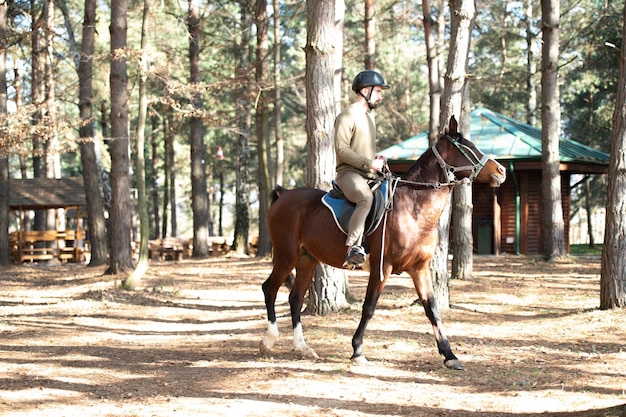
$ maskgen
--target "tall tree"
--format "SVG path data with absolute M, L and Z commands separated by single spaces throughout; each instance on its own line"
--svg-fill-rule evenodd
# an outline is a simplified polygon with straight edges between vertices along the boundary
M 102 265 L 108 263 L 108 250 L 103 197 L 100 192 L 101 188 L 98 158 L 95 151 L 94 132 L 94 119 L 92 103 L 92 93 L 93 67 L 95 58 L 94 51 L 96 16 L 96 0 L 85 0 L 84 7 L 84 16 L 82 32 L 82 41 L 78 68 L 79 84 L 79 104 L 80 124 L 79 129 L 81 162 L 87 207 L 88 219 L 88 226 L 90 237 L 91 255 L 89 265 L 94 266 Z
M 110 263 L 107 272 L 111 274 L 117 274 L 131 269 L 133 265 L 131 246 L 131 220 L 132 210 L 130 186 L 129 125 L 129 97 L 126 56 L 127 42 L 127 14 L 128 0 L 111 0 L 111 14 L 110 33 L 111 37 L 110 54 L 110 84 L 111 108 L 110 121 L 111 141 L 110 145 L 111 163 L 111 202 L 109 228 L 110 252 Z
M 619 77 L 615 108 L 613 115 L 613 125 L 611 155 L 608 176 L 608 200 L 606 208 L 606 217 L 604 243 L 602 255 L 601 274 L 600 309 L 622 308 L 626 307 L 626 247 L 626 2 L 623 12 L 622 43 L 619 64 Z
M 267 0 L 256 0 L 256 11 L 255 15 L 256 29 L 256 66 L 255 79 L 258 90 L 258 97 L 255 115 L 255 122 L 257 141 L 259 201 L 259 234 L 257 252 L 257 257 L 265 257 L 270 253 L 271 245 L 267 221 L 269 202 L 270 177 L 269 170 L 269 95 L 269 47 L 268 34 L 269 20 L 267 14 Z
M 45 19 L 44 29 L 45 47 L 45 66 L 44 78 L 45 90 L 46 124 L 49 126 L 55 126 L 57 122 L 57 106 L 56 106 L 54 48 L 54 0 L 47 0 L 44 7 Z M 45 154 L 45 173 L 47 178 L 60 178 L 61 174 L 60 154 L 59 137 L 58 139 L 57 129 L 51 129 L 44 144 Z M 54 211 L 50 211 L 47 220 L 47 229 L 55 229 L 56 225 L 54 217 Z
M 542 152 L 541 223 L 542 253 L 547 260 L 565 256 L 564 224 L 561 197 L 561 186 L 559 144 L 560 122 L 560 110 L 558 80 L 559 37 L 559 22 L 560 0 L 541 0 L 542 16 L 542 31 L 543 41 L 541 66 L 542 106 L 541 114 L 542 124 Z
M 450 247 L 452 255 L 451 270 L 451 279 L 468 279 L 472 278 L 473 272 L 473 246 L 472 223 L 473 204 L 472 203 L 472 183 L 455 185 L 452 197 L 451 224 L 452 229 Z M 470 113 L 469 82 L 466 82 L 459 123 L 459 131 L 463 133 L 466 138 L 471 139 L 469 134 L 470 130 Z
M 0 265 L 8 265 L 10 262 L 9 249 L 9 236 L 8 232 L 9 222 L 9 165 L 8 154 L 0 148 Z M 6 67 L 7 35 L 7 2 L 3 0 L 0 4 L 0 133 L 6 128 L 7 105 L 7 90 Z
M 177 179 L 175 165 L 174 142 L 174 118 L 172 112 L 167 112 L 165 120 L 165 146 L 166 150 L 165 165 L 165 172 L 166 180 L 169 180 L 169 184 L 166 183 L 165 192 L 168 198 L 163 201 L 169 201 L 170 207 L 170 230 L 171 236 L 178 237 L 177 220 L 176 189 L 176 181 Z M 164 230 L 163 237 L 167 236 L 166 229 Z M 164 228 L 166 228 L 166 221 L 164 220 Z
M 279 0 L 272 0 L 273 14 L 273 27 L 274 43 L 273 54 L 274 60 L 273 64 L 274 82 L 274 106 L 273 110 L 275 143 L 276 153 L 275 167 L 274 184 L 283 185 L 284 159 L 284 142 L 282 132 L 281 120 L 282 116 L 281 87 L 281 52 L 282 38 L 280 32 L 280 11 Z
M 526 82 L 527 95 L 526 108 L 526 122 L 532 126 L 536 124 L 537 95 L 535 78 L 536 74 L 535 43 L 536 34 L 535 31 L 535 26 L 533 20 L 533 0 L 525 0 L 525 29 L 526 45 L 527 49 L 526 54 L 527 59 Z
M 365 13 L 364 22 L 365 44 L 365 58 L 364 65 L 365 69 L 376 69 L 376 41 L 375 43 L 376 35 L 376 0 L 365 0 Z
M 447 127 L 452 116 L 460 119 L 463 99 L 463 92 L 466 86 L 466 72 L 471 36 L 475 15 L 475 6 L 473 0 L 450 0 L 449 4 L 451 20 L 451 27 L 450 44 L 445 79 L 445 83 L 441 99 L 441 110 L 439 122 L 440 129 Z M 443 308 L 449 308 L 449 283 L 448 266 L 450 211 L 450 204 L 448 204 L 439 221 L 439 244 L 432 263 L 432 279 L 437 305 Z
M 130 290 L 134 290 L 141 280 L 148 268 L 149 219 L 145 175 L 145 128 L 147 120 L 147 98 L 146 87 L 148 67 L 147 34 L 147 24 L 149 12 L 149 4 L 150 0 L 144 0 L 141 30 L 141 39 L 138 86 L 139 84 L 139 109 L 136 132 L 135 145 L 135 161 L 134 168 L 136 175 L 135 180 L 137 188 L 137 206 L 139 214 L 139 255 L 135 268 L 122 283 L 123 288 Z
M 42 23 L 43 12 L 38 18 L 35 0 L 30 0 L 31 36 L 31 103 L 34 107 L 34 111 L 31 117 L 31 123 L 37 130 L 42 118 L 40 106 L 42 94 L 42 78 L 41 43 L 40 30 Z M 41 140 L 37 134 L 32 134 L 32 141 L 33 155 L 32 159 L 33 171 L 33 177 L 38 178 L 43 177 L 44 172 L 42 163 Z M 35 230 L 42 230 L 44 223 L 44 217 L 40 211 L 35 213 Z
M 335 175 L 334 143 L 333 139 L 335 99 L 333 76 L 335 59 L 334 54 L 335 32 L 335 7 L 334 0 L 307 0 L 307 41 L 305 49 L 306 59 L 306 75 L 307 117 L 306 121 L 307 137 L 307 186 L 328 190 Z M 347 305 L 346 297 L 345 272 L 320 263 L 316 269 L 309 292 L 308 313 L 323 315 L 338 311 Z
M 251 121 L 250 79 L 248 75 L 250 71 L 250 59 L 249 52 L 251 21 L 250 14 L 252 8 L 251 0 L 240 0 L 240 30 L 241 36 L 235 72 L 238 88 L 235 99 L 236 103 L 235 114 L 236 133 L 235 172 L 236 177 L 235 214 L 235 224 L 233 248 L 239 254 L 249 254 L 249 187 L 248 180 L 249 176 L 250 152 L 249 148 Z
M 425 40 L 428 71 L 429 89 L 429 97 L 430 103 L 429 110 L 429 124 L 428 128 L 429 136 L 429 143 L 434 144 L 438 136 L 439 130 L 439 118 L 441 103 L 441 95 L 443 88 L 442 66 L 441 64 L 443 55 L 439 44 L 443 41 L 435 30 L 441 26 L 439 20 L 443 20 L 443 0 L 438 3 L 438 18 L 434 19 L 432 11 L 432 5 L 430 0 L 423 0 L 422 3 Z
M 154 222 L 150 234 L 152 240 L 164 236 L 160 236 L 161 226 L 161 218 L 159 210 L 159 191 L 160 193 L 158 182 L 158 161 L 160 161 L 158 150 L 159 143 L 157 134 L 160 130 L 159 123 L 159 119 L 155 114 L 150 118 L 151 122 L 150 147 L 150 177 L 149 188 L 151 188 L 151 200 L 152 216 Z
M 209 244 L 208 246 L 210 212 L 206 176 L 206 152 L 204 140 L 204 128 L 201 115 L 203 106 L 201 93 L 198 88 L 197 91 L 192 91 L 192 105 L 194 112 L 190 121 L 191 171 L 193 224 L 194 233 L 193 238 L 193 258 L 206 258 L 209 254 Z M 200 19 L 198 5 L 198 0 L 189 0 L 188 20 L 189 40 L 190 80 L 191 84 L 197 86 L 201 83 L 200 62 Z
M 45 98 L 45 125 L 53 127 L 57 125 L 57 108 L 56 101 L 54 45 L 54 13 L 55 9 L 54 4 L 54 0 L 46 0 L 44 7 L 44 33 L 45 51 L 44 55 L 45 59 L 44 72 Z M 45 178 L 61 178 L 61 164 L 60 157 L 61 149 L 57 129 L 53 128 L 48 130 L 44 144 Z M 65 227 L 65 216 L 61 214 L 64 210 L 46 209 L 45 224 L 45 230 L 54 230 L 58 227 L 63 231 Z

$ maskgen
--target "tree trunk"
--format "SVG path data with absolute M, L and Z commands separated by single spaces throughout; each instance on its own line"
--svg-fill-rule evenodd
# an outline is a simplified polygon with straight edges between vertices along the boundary
M 543 35 L 541 92 L 542 100 L 542 172 L 541 225 L 542 253 L 547 260 L 558 258 L 565 256 L 564 224 L 561 195 L 561 179 L 559 167 L 560 162 L 559 149 L 560 115 L 559 92 L 557 83 L 559 48 L 559 0 L 542 0 L 542 31 Z
M 127 12 L 128 0 L 111 0 L 111 22 L 110 26 L 111 42 L 110 77 L 111 99 L 111 142 L 110 146 L 111 160 L 111 203 L 109 227 L 110 253 L 110 262 L 107 273 L 115 274 L 130 270 L 133 266 L 131 246 L 131 224 L 132 206 L 130 198 L 129 118 L 128 108 L 129 100 L 127 69 L 125 52 L 127 47 Z
M 452 215 L 451 219 L 452 229 L 451 253 L 453 254 L 451 265 L 452 268 L 451 273 L 451 279 L 468 279 L 472 278 L 473 272 L 473 246 L 472 223 L 473 204 L 472 201 L 472 184 L 461 184 L 454 187 L 453 191 L 452 206 Z M 461 113 L 461 119 L 459 123 L 459 129 L 467 139 L 471 139 L 469 134 L 470 130 L 470 112 L 469 83 L 466 83 Z
M 250 12 L 252 8 L 250 0 L 240 0 L 241 14 L 241 42 L 237 65 L 235 71 L 235 77 L 241 87 L 237 90 L 236 105 L 236 119 L 237 133 L 235 159 L 236 190 L 235 201 L 235 224 L 233 248 L 237 254 L 249 254 L 249 185 L 248 185 L 250 158 L 249 142 L 251 126 L 251 120 L 250 81 L 248 77 L 250 66 L 248 50 L 250 42 Z
M 149 11 L 149 0 L 144 0 L 144 4 L 142 17 L 141 38 L 141 55 L 139 63 L 139 109 L 135 142 L 135 161 L 134 168 L 136 175 L 135 179 L 137 188 L 137 207 L 139 215 L 139 254 L 135 269 L 129 275 L 122 283 L 122 287 L 129 290 L 134 290 L 140 282 L 148 268 L 149 221 L 145 176 L 145 128 L 147 120 L 147 103 L 146 86 L 148 66 L 147 53 L 147 22 Z
M 432 14 L 432 9 L 430 0 L 422 0 L 424 28 L 428 70 L 430 108 L 429 117 L 429 144 L 434 144 L 438 137 L 439 127 L 439 117 L 441 102 L 442 85 L 441 83 L 439 49 L 437 43 L 437 38 L 433 30 L 434 20 Z M 443 15 L 443 8 L 439 8 L 439 15 Z
M 159 119 L 154 115 L 151 119 L 151 130 L 150 143 L 151 147 L 150 170 L 150 183 L 152 202 L 152 212 L 154 219 L 154 223 L 151 229 L 151 238 L 154 239 L 159 238 L 161 219 L 159 208 L 159 190 L 157 178 L 158 166 L 157 162 L 159 158 L 158 151 L 157 133 L 159 128 Z
M 165 116 L 164 123 L 164 143 L 163 174 L 164 178 L 163 189 L 162 211 L 163 215 L 162 219 L 160 236 L 163 238 L 168 236 L 168 227 L 169 215 L 168 215 L 170 204 L 174 205 L 170 200 L 170 194 L 174 188 L 170 186 L 170 175 L 172 170 L 170 166 L 170 142 L 171 136 L 168 132 L 169 128 L 168 118 Z
M 535 113 L 537 109 L 537 95 L 535 77 L 536 70 L 535 47 L 535 40 L 536 34 L 534 33 L 533 4 L 533 0 L 525 0 L 525 7 L 526 11 L 525 18 L 525 32 L 527 48 L 527 58 L 526 81 L 527 96 L 526 109 L 526 121 L 530 126 L 535 126 L 536 122 L 536 117 Z
M 10 264 L 10 255 L 8 227 L 9 227 L 9 166 L 8 155 L 3 153 L 0 148 L 0 265 L 6 265 Z M 0 3 L 0 119 L 4 120 L 7 115 L 7 80 L 6 76 L 7 20 L 7 2 L 5 1 Z M 3 123 L 0 127 L 0 131 L 5 128 Z
M 333 79 L 334 61 L 334 18 L 335 6 L 333 0 L 309 0 L 307 4 L 307 43 L 305 49 L 306 58 L 307 132 L 307 186 L 328 190 L 335 175 L 335 162 L 333 137 L 335 100 Z M 345 271 L 322 264 L 318 264 L 309 291 L 308 302 L 306 312 L 323 315 L 340 310 L 348 305 L 345 293 Z
M 256 70 L 255 79 L 258 90 L 258 96 L 255 119 L 257 141 L 259 204 L 259 231 L 256 257 L 265 257 L 269 255 L 271 250 L 271 244 L 267 220 L 269 204 L 269 194 L 270 182 L 269 165 L 270 161 L 268 156 L 269 146 L 269 127 L 268 90 L 269 62 L 268 31 L 267 0 L 256 0 L 256 17 L 255 18 L 257 42 L 256 47 Z
M 364 22 L 365 44 L 365 54 L 364 69 L 376 69 L 376 44 L 375 40 L 376 36 L 376 22 L 375 13 L 376 5 L 375 0 L 365 0 L 365 13 Z
M 169 188 L 166 188 L 166 192 L 168 193 L 169 197 L 171 223 L 170 226 L 170 232 L 172 237 L 178 236 L 177 229 L 177 216 L 176 193 L 176 172 L 175 165 L 174 142 L 175 137 L 174 134 L 174 119 L 172 113 L 168 111 L 166 119 L 166 134 L 165 138 L 166 144 L 167 173 L 166 174 L 169 179 Z
M 585 208 L 587 220 L 587 230 L 589 238 L 589 248 L 595 248 L 595 241 L 593 233 L 593 217 L 592 212 L 593 208 L 591 200 L 591 195 L 589 185 L 589 181 L 590 177 L 586 177 L 584 183 L 584 198 Z
M 602 257 L 601 274 L 600 308 L 604 310 L 614 308 L 622 308 L 626 307 L 626 248 L 626 38 L 623 36 L 619 66 L 619 76 L 615 109 L 613 115 L 612 142 L 611 153 L 608 175 L 608 181 L 605 235 Z M 626 6 L 624 7 L 623 34 L 626 34 Z
M 209 247 L 208 243 L 210 210 L 207 190 L 206 169 L 206 156 L 204 138 L 204 128 L 201 116 L 203 106 L 200 92 L 193 92 L 192 103 L 194 114 L 191 118 L 190 125 L 191 171 L 193 226 L 193 258 L 205 258 L 209 256 Z M 197 0 L 189 0 L 188 28 L 189 32 L 190 81 L 192 85 L 200 83 L 201 79 L 200 70 L 200 37 L 199 12 Z
M 42 85 L 41 50 L 40 30 L 42 18 L 36 16 L 36 0 L 30 0 L 31 36 L 31 52 L 32 56 L 31 71 L 31 103 L 35 106 L 35 110 L 31 118 L 31 123 L 36 129 L 41 122 L 41 97 L 43 96 Z M 33 156 L 32 160 L 33 170 L 33 177 L 38 178 L 43 177 L 44 172 L 42 167 L 41 144 L 40 138 L 37 134 L 33 134 L 32 138 Z M 44 218 L 41 210 L 35 211 L 35 230 L 43 230 Z
M 453 115 L 460 119 L 461 109 L 466 79 L 466 70 L 472 30 L 475 16 L 474 2 L 470 0 L 450 0 L 451 30 L 450 45 L 439 122 L 440 130 L 448 126 L 450 119 Z M 440 218 L 438 226 L 439 232 L 439 243 L 431 265 L 433 287 L 437 304 L 440 308 L 449 308 L 449 286 L 448 263 L 450 212 L 450 204 L 447 205 Z
M 343 55 L 344 45 L 343 38 L 345 18 L 345 0 L 335 0 L 335 25 L 334 29 L 335 33 L 334 63 L 334 67 L 333 71 L 334 75 L 334 97 L 335 95 L 334 108 L 335 114 L 339 114 L 342 109 L 342 88 L 343 66 Z
M 92 104 L 92 88 L 94 53 L 96 14 L 96 0 L 85 0 L 81 50 L 78 69 L 79 81 L 79 110 L 81 123 L 79 127 L 81 162 L 87 207 L 89 238 L 91 249 L 90 266 L 105 265 L 108 261 L 108 250 L 103 198 L 100 193 L 102 189 L 98 165 L 98 160 L 95 149 Z
M 274 75 L 274 127 L 276 155 L 275 166 L 274 184 L 283 185 L 284 159 L 284 144 L 281 126 L 282 103 L 281 100 L 281 46 L 282 44 L 280 34 L 280 9 L 278 0 L 273 0 L 273 23 L 274 45 L 274 65 L 273 69 Z
M 44 29 L 45 49 L 45 69 L 44 73 L 45 95 L 45 105 L 46 111 L 45 124 L 47 127 L 56 125 L 57 121 L 54 69 L 54 0 L 47 0 L 44 5 L 45 21 Z M 47 138 L 44 143 L 45 175 L 46 178 L 61 178 L 60 148 L 58 135 L 56 129 L 47 129 Z M 64 210 L 51 209 L 46 211 L 45 222 L 45 230 L 56 230 L 58 225 L 62 231 L 65 227 L 65 216 L 59 216 L 59 220 L 60 224 L 57 224 L 57 213 Z

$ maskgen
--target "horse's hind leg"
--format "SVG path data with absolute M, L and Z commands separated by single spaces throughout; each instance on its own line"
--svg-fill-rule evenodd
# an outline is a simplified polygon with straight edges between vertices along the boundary
M 269 354 L 279 337 L 279 332 L 276 319 L 275 304 L 277 293 L 291 271 L 292 267 L 287 263 L 283 263 L 275 260 L 274 266 L 270 275 L 266 281 L 262 285 L 267 313 L 268 321 L 268 327 L 260 344 L 259 348 L 262 354 Z

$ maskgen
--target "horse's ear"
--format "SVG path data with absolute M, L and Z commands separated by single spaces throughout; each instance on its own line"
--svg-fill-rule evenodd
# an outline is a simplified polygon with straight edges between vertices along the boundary
M 449 134 L 452 136 L 456 136 L 456 135 L 458 132 L 458 123 L 455 118 L 453 114 L 450 119 L 449 126 Z

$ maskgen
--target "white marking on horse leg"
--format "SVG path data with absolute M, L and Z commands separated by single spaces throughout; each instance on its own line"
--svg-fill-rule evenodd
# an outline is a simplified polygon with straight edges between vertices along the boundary
M 279 336 L 279 332 L 278 327 L 276 322 L 268 322 L 268 326 L 264 336 L 260 344 L 259 348 L 262 354 L 269 354 L 271 351 Z
M 302 326 L 299 322 L 293 330 L 294 332 L 294 346 L 295 350 L 299 351 L 303 356 L 308 357 L 314 359 L 319 359 L 318 354 L 311 348 L 307 345 L 304 339 L 303 335 Z

